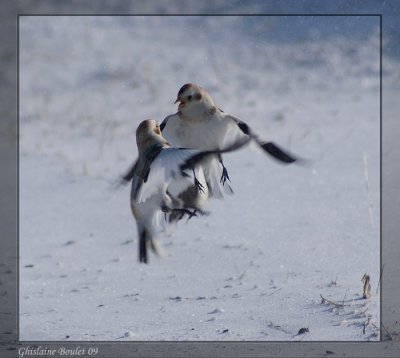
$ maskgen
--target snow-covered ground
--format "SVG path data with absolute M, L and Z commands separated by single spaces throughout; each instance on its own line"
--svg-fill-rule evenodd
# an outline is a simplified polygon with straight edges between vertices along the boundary
M 316 37 L 304 42 L 294 30 L 297 18 L 189 17 L 20 17 L 20 209 L 19 213 L 20 285 L 20 340 L 231 340 L 305 340 L 379 340 L 380 304 L 380 185 L 379 22 L 371 17 L 362 39 L 345 36 Z M 309 166 L 281 165 L 253 146 L 225 156 L 235 194 L 209 203 L 210 216 L 181 222 L 161 236 L 167 258 L 150 257 L 150 265 L 138 264 L 136 226 L 129 209 L 129 187 L 116 189 L 113 184 L 136 158 L 135 127 L 146 118 L 162 119 L 177 110 L 174 101 L 181 84 L 194 81 L 209 90 L 219 107 L 243 119 L 262 136 L 311 161 Z M 398 82 L 399 63 L 393 59 L 386 62 L 385 75 Z M 362 299 L 362 278 L 365 273 L 371 276 L 371 299 Z M 286 42 L 271 41 L 271 32 L 286 31 Z M 357 26 L 358 17 L 347 18 Z M 297 334 L 304 327 L 308 332 Z

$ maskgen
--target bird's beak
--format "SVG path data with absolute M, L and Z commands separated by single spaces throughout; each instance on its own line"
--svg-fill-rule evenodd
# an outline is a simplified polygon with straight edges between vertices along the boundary
M 175 104 L 179 102 L 180 104 L 184 104 L 185 103 L 180 95 L 178 94 L 176 101 L 173 103 Z

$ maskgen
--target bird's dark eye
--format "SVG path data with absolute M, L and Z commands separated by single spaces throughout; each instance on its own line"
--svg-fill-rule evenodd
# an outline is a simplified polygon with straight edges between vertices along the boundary
M 190 101 L 192 99 L 192 95 L 190 95 L 186 98 Z

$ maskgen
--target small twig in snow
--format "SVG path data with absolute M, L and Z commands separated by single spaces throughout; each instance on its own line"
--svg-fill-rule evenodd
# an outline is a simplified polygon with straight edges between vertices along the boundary
M 344 296 L 342 302 L 342 304 L 344 307 L 344 303 L 347 295 L 348 289 L 347 289 Z
M 342 303 L 338 303 L 327 299 L 320 294 L 321 300 L 322 298 L 322 303 L 325 303 L 326 302 L 337 307 L 341 307 L 350 306 L 350 305 Z
M 363 299 L 367 299 L 371 297 L 371 293 L 370 276 L 366 274 L 364 274 L 361 280 L 363 283 Z
M 365 330 L 367 326 L 368 327 L 370 325 L 371 321 L 371 317 L 367 317 L 369 318 L 365 321 L 364 320 L 363 327 L 363 334 L 365 334 Z

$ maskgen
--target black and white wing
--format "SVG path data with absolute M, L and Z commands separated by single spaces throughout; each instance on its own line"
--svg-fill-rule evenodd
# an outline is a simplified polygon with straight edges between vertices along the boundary
M 265 141 L 259 138 L 254 132 L 246 123 L 239 119 L 231 115 L 225 114 L 224 113 L 224 117 L 233 121 L 237 125 L 241 132 L 247 135 L 253 140 L 266 152 L 273 157 L 279 161 L 283 163 L 289 164 L 298 161 L 300 159 L 284 150 L 274 143 L 270 141 Z
M 190 158 L 198 153 L 198 150 L 174 148 L 164 148 L 152 161 L 149 166 L 149 171 L 147 176 L 141 184 L 135 196 L 138 203 L 144 202 L 153 196 L 159 194 L 164 195 L 167 191 L 174 195 L 178 195 L 190 186 L 194 184 L 194 174 L 199 181 L 203 181 L 202 185 L 205 185 L 201 167 L 197 166 L 192 171 L 188 170 L 189 168 L 182 169 L 181 166 Z M 169 189 L 173 186 L 173 190 Z

